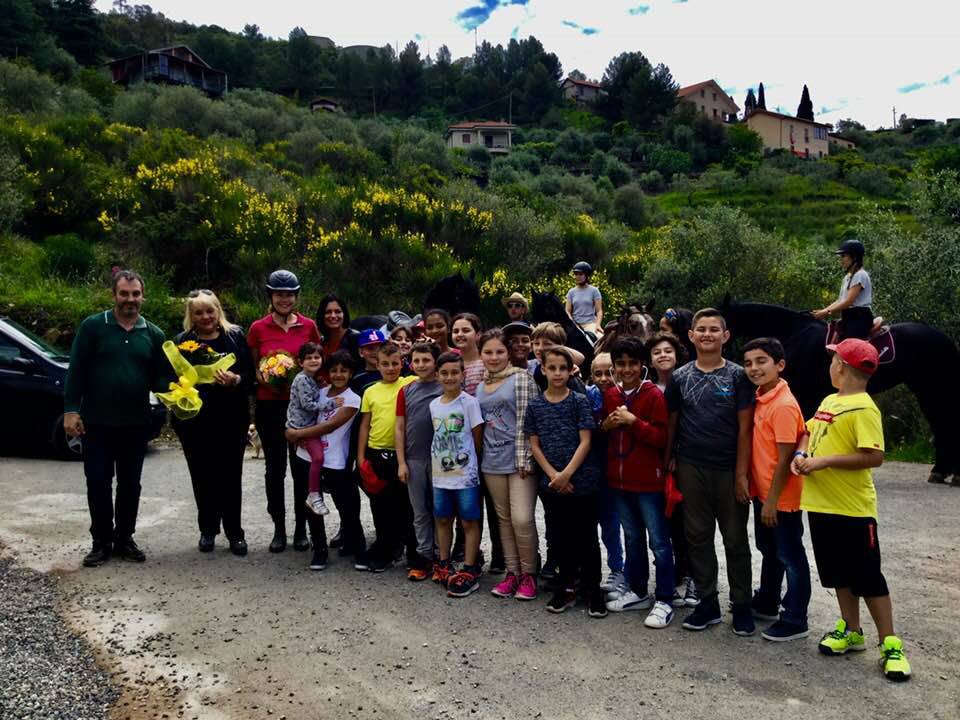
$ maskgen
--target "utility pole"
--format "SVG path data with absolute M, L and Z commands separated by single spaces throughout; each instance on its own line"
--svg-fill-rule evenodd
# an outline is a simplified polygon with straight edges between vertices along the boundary
M 896 129 L 897 126 L 896 111 L 895 105 L 892 109 L 893 119 L 893 124 L 891 128 Z
M 475 27 L 475 54 L 478 48 L 478 40 L 477 27 Z
M 508 96 L 508 119 L 510 124 L 512 124 L 512 89 Z

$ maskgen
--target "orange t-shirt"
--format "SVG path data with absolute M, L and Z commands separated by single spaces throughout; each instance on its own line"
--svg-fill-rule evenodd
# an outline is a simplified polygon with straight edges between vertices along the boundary
M 801 410 L 786 381 L 781 379 L 774 389 L 762 395 L 758 394 L 756 398 L 752 444 L 750 491 L 752 496 L 764 501 L 771 487 L 778 460 L 777 443 L 796 443 L 807 432 Z M 802 488 L 802 477 L 790 474 L 782 491 L 777 506 L 780 511 L 799 511 Z

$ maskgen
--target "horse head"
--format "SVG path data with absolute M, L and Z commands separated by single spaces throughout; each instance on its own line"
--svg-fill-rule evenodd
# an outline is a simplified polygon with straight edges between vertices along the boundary
M 480 313 L 480 297 L 478 288 L 475 281 L 475 273 L 471 270 L 470 275 L 465 278 L 461 272 L 443 278 L 436 282 L 427 293 L 424 302 L 424 309 L 433 308 L 441 308 L 452 314 L 463 312 Z

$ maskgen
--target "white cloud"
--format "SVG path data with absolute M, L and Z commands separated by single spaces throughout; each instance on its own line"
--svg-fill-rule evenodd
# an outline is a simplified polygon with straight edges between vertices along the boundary
M 908 5 L 881 0 L 869 3 L 829 0 L 806 0 L 802 3 L 779 0 L 601 0 L 592 4 L 567 0 L 529 0 L 527 5 L 514 4 L 497 6 L 477 31 L 476 39 L 506 44 L 512 36 L 533 35 L 560 58 L 566 71 L 578 68 L 590 77 L 599 78 L 610 58 L 625 50 L 641 50 L 653 63 L 665 62 L 682 85 L 713 77 L 723 86 L 737 88 L 735 98 L 741 106 L 747 88 L 764 81 L 769 105 L 795 112 L 804 82 L 808 84 L 815 108 L 834 109 L 818 118 L 829 123 L 850 116 L 872 127 L 892 123 L 892 107 L 911 116 L 941 118 L 960 116 L 960 76 L 948 83 L 936 82 L 960 68 L 955 48 L 960 46 L 960 3 L 937 0 L 914 0 Z M 483 0 L 414 0 L 410 2 L 356 0 L 346 3 L 275 0 L 268 5 L 250 0 L 150 0 L 151 7 L 171 18 L 239 30 L 247 23 L 255 23 L 268 35 L 284 38 L 294 26 L 302 26 L 309 34 L 330 36 L 337 44 L 403 45 L 420 34 L 423 52 L 447 43 L 456 58 L 473 53 L 474 33 L 463 29 L 455 20 L 457 14 Z M 918 83 L 925 85 L 908 94 L 897 90 Z M 99 10 L 109 11 L 111 0 L 97 0 Z M 584 35 L 581 28 L 596 28 L 596 34 Z

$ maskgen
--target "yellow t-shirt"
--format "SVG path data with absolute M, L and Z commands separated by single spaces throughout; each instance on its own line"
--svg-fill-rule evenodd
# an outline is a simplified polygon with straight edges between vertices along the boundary
M 397 396 L 403 387 L 417 380 L 415 375 L 403 377 L 392 383 L 386 383 L 381 380 L 367 388 L 363 394 L 360 413 L 371 413 L 370 431 L 368 441 L 368 446 L 376 449 L 395 449 L 394 433 L 396 422 L 396 414 Z
M 859 448 L 884 451 L 884 443 L 880 410 L 866 392 L 843 396 L 833 394 L 824 399 L 814 417 L 807 422 L 810 439 L 807 451 L 811 457 L 855 454 Z M 833 468 L 826 468 L 812 473 L 804 479 L 800 508 L 809 511 L 857 517 L 877 518 L 877 496 L 870 469 L 852 470 Z

